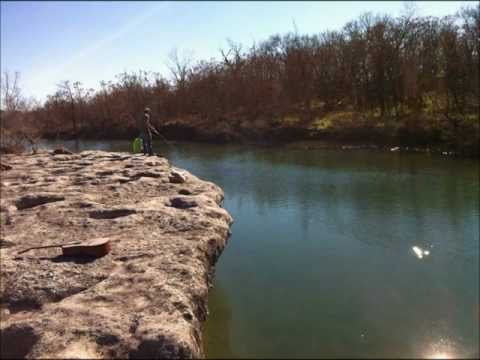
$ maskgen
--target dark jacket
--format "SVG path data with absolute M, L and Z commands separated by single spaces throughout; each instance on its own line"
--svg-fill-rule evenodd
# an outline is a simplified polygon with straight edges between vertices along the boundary
M 138 126 L 142 137 L 145 137 L 151 139 L 152 137 L 152 131 L 156 133 L 157 132 L 156 130 L 151 123 L 149 114 L 145 113 L 142 118 L 142 120 L 138 121 Z

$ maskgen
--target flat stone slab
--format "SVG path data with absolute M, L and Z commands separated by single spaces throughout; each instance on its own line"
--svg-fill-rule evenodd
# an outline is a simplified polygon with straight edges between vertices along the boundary
M 201 180 L 186 171 L 172 167 L 165 158 L 98 151 L 86 151 L 76 154 L 44 152 L 33 155 L 2 155 L 0 214 L 1 229 L 0 244 L 1 267 L 0 304 L 1 358 L 194 358 L 203 357 L 201 325 L 207 316 L 207 295 L 213 279 L 214 266 L 228 239 L 232 218 L 221 206 L 224 192 L 213 183 Z M 111 252 L 99 259 L 62 255 L 61 247 L 32 250 L 23 254 L 17 252 L 30 247 L 86 241 L 100 237 L 110 239 Z

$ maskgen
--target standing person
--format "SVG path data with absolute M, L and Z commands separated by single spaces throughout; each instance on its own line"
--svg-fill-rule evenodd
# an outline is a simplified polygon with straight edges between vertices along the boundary
M 152 142 L 152 131 L 157 134 L 160 134 L 151 123 L 150 119 L 151 115 L 151 110 L 147 106 L 144 111 L 143 119 L 140 122 L 140 135 L 142 139 L 143 147 L 143 154 L 145 155 L 148 153 L 149 156 L 153 155 Z

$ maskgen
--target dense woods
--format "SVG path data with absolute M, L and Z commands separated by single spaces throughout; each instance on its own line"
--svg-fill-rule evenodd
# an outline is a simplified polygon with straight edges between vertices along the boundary
M 480 5 L 463 9 L 457 14 L 442 18 L 417 16 L 413 10 L 395 18 L 385 15 L 365 14 L 347 24 L 340 30 L 311 35 L 300 35 L 297 31 L 282 35 L 274 35 L 247 48 L 229 39 L 227 48 L 220 51 L 218 60 L 193 62 L 190 56 L 174 51 L 169 56 L 170 77 L 142 71 L 119 74 L 114 81 L 101 82 L 98 90 L 85 89 L 80 82 L 63 81 L 43 104 L 28 103 L 23 100 L 15 82 L 16 76 L 3 75 L 2 146 L 12 141 L 15 131 L 23 139 L 42 137 L 62 139 L 77 136 L 85 138 L 133 138 L 137 134 L 134 117 L 141 116 L 143 107 L 150 106 L 154 124 L 170 138 L 215 141 L 264 141 L 306 138 L 420 146 L 441 146 L 469 154 L 479 153 L 479 71 Z

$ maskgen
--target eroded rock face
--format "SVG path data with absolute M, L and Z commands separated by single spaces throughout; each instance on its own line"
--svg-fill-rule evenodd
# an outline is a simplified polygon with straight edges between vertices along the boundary
M 2 155 L 2 163 L 12 167 L 1 173 L 0 221 L 1 225 L 0 251 L 1 259 L 1 357 L 54 358 L 155 358 L 203 357 L 201 324 L 207 317 L 207 293 L 212 280 L 213 267 L 227 240 L 232 219 L 220 205 L 223 199 L 223 192 L 219 187 L 185 172 L 172 180 L 172 172 L 178 173 L 164 158 L 95 151 L 88 151 L 77 154 L 40 153 L 35 155 Z M 98 259 L 63 257 L 61 248 L 38 249 L 19 255 L 19 251 L 29 247 L 53 244 L 64 244 L 97 238 L 109 237 L 112 251 L 107 255 Z

